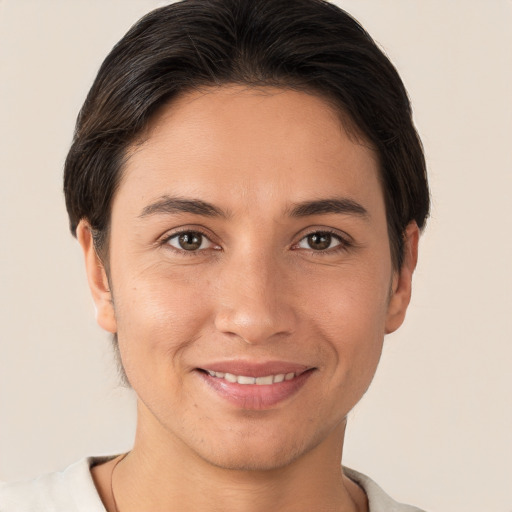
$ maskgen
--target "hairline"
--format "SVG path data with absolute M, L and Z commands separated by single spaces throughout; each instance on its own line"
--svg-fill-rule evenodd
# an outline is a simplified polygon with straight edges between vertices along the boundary
M 112 211 L 114 200 L 126 174 L 126 169 L 133 155 L 150 139 L 158 121 L 172 105 L 184 97 L 197 93 L 206 94 L 232 87 L 242 87 L 250 91 L 258 90 L 264 94 L 274 94 L 292 91 L 308 94 L 324 102 L 338 119 L 340 128 L 354 144 L 359 144 L 372 152 L 375 157 L 377 169 L 377 176 L 383 197 L 386 203 L 386 192 L 380 152 L 352 118 L 338 99 L 319 87 L 296 80 L 282 81 L 242 81 L 232 80 L 221 83 L 201 83 L 185 87 L 169 97 L 160 100 L 153 105 L 155 109 L 138 132 L 134 133 L 123 149 L 119 163 L 116 182 L 110 202 L 107 222 L 102 230 L 92 230 L 92 234 L 95 250 L 107 273 L 111 270 L 109 257 Z M 392 230 L 388 220 L 387 203 L 385 205 L 387 234 L 394 269 L 400 269 L 401 254 L 395 254 L 392 236 Z

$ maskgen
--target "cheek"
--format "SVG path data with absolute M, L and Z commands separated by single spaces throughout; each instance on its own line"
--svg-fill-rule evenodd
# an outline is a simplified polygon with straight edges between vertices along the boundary
M 322 286 L 310 288 L 308 293 L 307 308 L 332 331 L 336 331 L 340 334 L 347 333 L 368 332 L 373 330 L 383 335 L 389 295 L 391 273 L 383 268 L 379 269 L 376 265 L 371 264 L 361 268 L 354 267 L 345 269 L 321 281 Z
M 181 352 L 185 348 L 199 336 L 210 315 L 209 302 L 205 291 L 207 287 L 202 279 L 187 272 L 168 269 L 164 271 L 160 266 L 153 266 L 140 271 L 128 280 L 120 275 L 114 290 L 114 304 L 118 330 L 119 346 L 125 369 L 130 379 L 130 373 L 162 370 L 162 376 L 173 375 L 168 370 L 169 365 L 173 366 Z
M 315 319 L 316 325 L 322 332 L 322 337 L 328 341 L 337 363 L 331 367 L 339 378 L 333 380 L 335 386 L 341 381 L 352 383 L 356 394 L 365 391 L 372 379 L 380 357 L 384 336 L 389 291 L 388 274 L 376 272 L 369 266 L 369 270 L 362 270 L 347 273 L 337 280 L 332 280 L 322 293 L 315 292 L 316 301 L 311 303 L 313 310 L 311 317 Z

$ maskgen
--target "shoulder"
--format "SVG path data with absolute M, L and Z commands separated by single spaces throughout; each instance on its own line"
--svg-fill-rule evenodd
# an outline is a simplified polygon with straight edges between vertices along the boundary
M 94 485 L 90 471 L 91 464 L 98 459 L 88 458 L 83 459 L 60 472 L 51 473 L 28 481 L 11 483 L 0 483 L 0 512 L 6 512 L 69 512 L 106 512 Z
M 416 507 L 397 502 L 384 492 L 380 486 L 369 477 L 352 469 L 344 467 L 344 472 L 348 478 L 357 483 L 365 492 L 368 498 L 369 508 L 369 512 L 424 512 L 424 511 Z

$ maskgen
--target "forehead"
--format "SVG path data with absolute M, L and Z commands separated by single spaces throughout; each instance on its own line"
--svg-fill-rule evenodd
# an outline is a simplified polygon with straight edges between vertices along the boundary
M 347 133 L 338 112 L 327 101 L 315 95 L 297 91 L 271 88 L 256 89 L 239 86 L 224 86 L 187 93 L 162 108 L 153 120 L 142 141 L 131 148 L 114 204 L 125 196 L 133 204 L 153 200 L 164 195 L 207 198 L 211 203 L 222 202 L 229 208 L 256 206 L 272 201 L 275 205 L 303 201 L 311 198 L 337 195 L 365 197 L 366 202 L 383 204 L 378 175 L 377 155 L 368 145 Z

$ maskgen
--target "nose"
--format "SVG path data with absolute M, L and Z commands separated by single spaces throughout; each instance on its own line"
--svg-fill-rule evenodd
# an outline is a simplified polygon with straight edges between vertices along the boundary
M 218 331 L 229 336 L 234 336 L 252 345 L 262 344 L 291 335 L 297 327 L 297 316 L 293 304 L 293 292 L 291 288 L 291 278 L 284 265 L 271 256 L 256 251 L 251 254 L 238 257 L 232 256 L 218 275 L 216 304 L 215 326 Z

